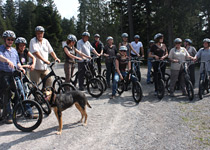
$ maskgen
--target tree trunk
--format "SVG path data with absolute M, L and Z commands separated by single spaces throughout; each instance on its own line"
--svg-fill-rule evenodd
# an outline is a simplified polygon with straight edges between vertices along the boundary
M 132 0 L 127 0 L 128 4 L 128 16 L 129 26 L 130 40 L 131 42 L 133 40 L 134 32 L 133 24 L 132 11 Z

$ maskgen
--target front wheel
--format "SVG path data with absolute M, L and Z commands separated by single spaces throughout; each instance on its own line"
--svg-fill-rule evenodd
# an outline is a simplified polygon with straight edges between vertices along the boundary
M 137 81 L 138 82 L 133 82 L 132 89 L 132 95 L 135 101 L 135 102 L 139 103 L 142 99 L 143 95 L 141 83 Z
M 165 91 L 164 81 L 161 79 L 159 81 L 158 79 L 157 92 L 157 96 L 160 100 L 164 97 Z
M 204 81 L 202 80 L 200 80 L 199 85 L 199 90 L 198 94 L 200 99 L 203 99 L 204 89 Z
M 186 88 L 189 99 L 191 102 L 194 98 L 194 91 L 191 81 L 187 81 L 186 84 Z
M 25 100 L 20 103 L 18 103 L 15 107 L 13 111 L 13 115 L 12 117 L 14 125 L 20 130 L 24 132 L 30 132 L 38 128 L 42 121 L 43 117 L 42 109 L 41 109 L 40 105 L 36 102 L 32 100 Z
M 103 85 L 103 88 L 105 92 L 107 88 L 107 83 L 104 77 L 100 75 L 98 75 L 95 77 L 102 81 Z
M 102 81 L 96 78 L 93 78 L 89 80 L 87 84 L 87 88 L 88 92 L 91 96 L 96 98 L 100 97 L 103 93 L 104 91 L 103 87 L 103 83 L 101 82 Z

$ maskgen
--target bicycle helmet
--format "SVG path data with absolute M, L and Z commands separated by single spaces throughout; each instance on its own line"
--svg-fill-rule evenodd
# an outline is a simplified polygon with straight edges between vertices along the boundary
M 26 39 L 22 37 L 18 37 L 15 41 L 15 44 L 19 44 L 22 43 L 27 44 L 27 43 Z
M 77 39 L 75 35 L 71 34 L 70 34 L 67 36 L 67 40 L 74 41 L 72 42 L 77 42 Z
M 192 44 L 192 40 L 190 39 L 185 39 L 185 42 L 189 42 L 187 43 Z
M 88 32 L 84 32 L 83 31 L 82 36 L 86 36 L 90 37 L 90 33 Z
M 155 41 L 154 40 L 150 40 L 149 43 L 154 43 Z
M 120 36 L 122 36 L 122 38 L 128 38 L 128 34 L 126 33 L 124 33 Z
M 10 30 L 6 30 L 6 32 L 5 30 L 2 36 L 4 38 L 11 37 L 15 39 L 16 37 L 15 33 L 14 32 Z
M 174 43 L 182 43 L 182 39 L 180 38 L 176 38 L 174 41 Z
M 154 40 L 156 40 L 163 37 L 163 34 L 159 33 L 158 33 L 154 36 Z
M 45 31 L 44 27 L 40 26 L 37 26 L 35 29 L 36 33 L 38 31 L 42 32 L 46 32 Z
M 140 36 L 139 35 L 135 35 L 134 38 L 135 39 L 140 39 Z
M 120 46 L 119 50 L 122 51 L 127 51 L 127 47 L 125 46 Z
M 109 36 L 108 36 L 106 40 L 106 41 L 111 40 L 113 40 L 113 37 Z
M 210 39 L 209 38 L 205 38 L 203 41 L 203 44 L 205 42 L 210 43 Z
M 94 37 L 96 37 L 100 38 L 100 35 L 99 34 L 95 34 Z

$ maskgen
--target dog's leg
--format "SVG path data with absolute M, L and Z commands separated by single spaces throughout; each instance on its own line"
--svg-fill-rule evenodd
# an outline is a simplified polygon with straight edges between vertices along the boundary
M 84 107 L 83 113 L 85 117 L 84 124 L 82 125 L 86 126 L 87 124 L 87 113 L 85 108 Z
M 76 108 L 80 111 L 81 115 L 81 120 L 78 122 L 81 122 L 81 124 L 84 117 L 83 111 L 79 104 L 77 103 L 75 103 Z
M 54 109 L 54 112 L 58 121 L 59 125 L 58 129 L 56 130 L 58 131 L 57 134 L 60 135 L 62 131 L 62 115 L 61 111 L 59 115 L 58 112 L 58 110 L 56 106 Z

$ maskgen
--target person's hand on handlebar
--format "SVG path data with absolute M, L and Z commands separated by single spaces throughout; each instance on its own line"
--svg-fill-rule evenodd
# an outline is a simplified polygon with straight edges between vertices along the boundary
M 172 62 L 175 63 L 179 63 L 179 60 L 175 59 L 173 59 Z
M 43 62 L 46 63 L 48 65 L 50 65 L 50 61 L 46 60 Z
M 21 67 L 19 67 L 19 70 L 23 72 L 24 75 L 26 73 L 25 69 L 24 69 Z
M 123 80 L 124 79 L 121 73 L 120 75 L 120 80 Z
M 158 60 L 159 60 L 159 56 L 155 55 L 155 59 Z
M 58 58 L 56 58 L 55 61 L 59 63 L 60 63 L 60 59 Z

